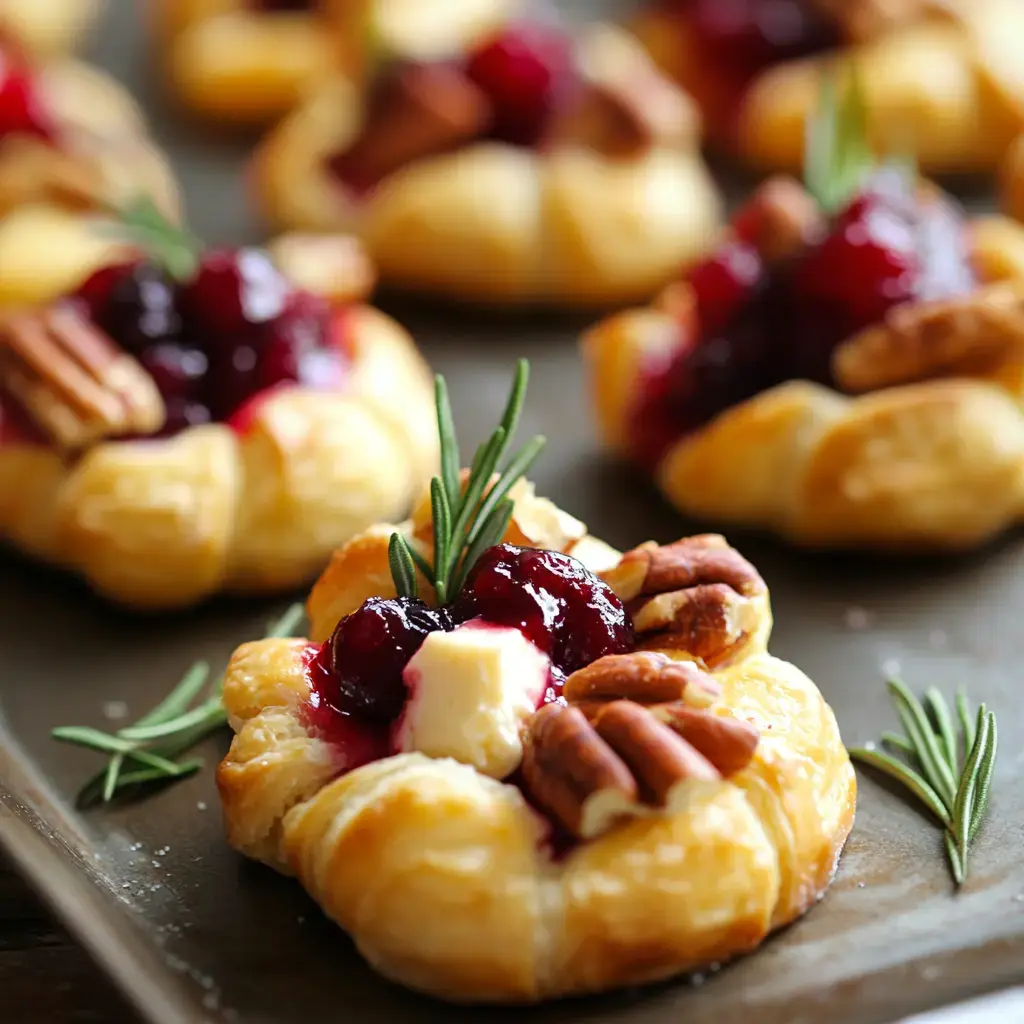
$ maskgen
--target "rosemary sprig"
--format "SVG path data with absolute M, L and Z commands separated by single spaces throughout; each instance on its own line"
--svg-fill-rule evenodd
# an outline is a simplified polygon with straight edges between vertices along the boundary
M 502 469 L 498 470 L 515 434 L 524 403 L 529 371 L 528 361 L 522 358 L 518 363 L 511 391 L 499 424 L 492 435 L 476 451 L 465 486 L 460 486 L 461 458 L 445 379 L 440 374 L 435 379 L 435 400 L 441 455 L 441 473 L 431 481 L 430 493 L 433 524 L 433 563 L 429 562 L 401 533 L 392 534 L 389 549 L 389 564 L 398 595 L 416 597 L 416 568 L 432 584 L 439 604 L 446 604 L 456 597 L 470 569 L 482 552 L 500 541 L 512 516 L 513 502 L 507 497 L 514 484 L 528 471 L 547 441 L 538 435 L 513 454 Z M 496 472 L 498 477 L 488 491 L 488 484 Z
M 111 207 L 108 211 L 116 221 L 105 233 L 130 243 L 143 250 L 147 256 L 165 267 L 168 273 L 178 281 L 190 279 L 197 267 L 202 244 L 191 232 L 168 221 L 151 197 L 144 196 L 123 207 Z
M 907 734 L 882 733 L 882 743 L 903 756 L 902 760 L 874 747 L 850 749 L 851 757 L 880 771 L 899 782 L 915 796 L 943 826 L 946 852 L 955 883 L 960 887 L 967 877 L 969 849 L 977 834 L 986 811 L 997 750 L 997 728 L 994 714 L 982 703 L 973 715 L 966 695 L 961 687 L 955 700 L 961 737 L 959 746 L 950 708 L 942 694 L 933 687 L 926 691 L 923 705 L 902 681 L 891 678 L 887 684 L 896 709 Z
M 183 753 L 227 722 L 222 699 L 222 676 L 207 686 L 210 665 L 201 661 L 193 664 L 170 693 L 136 722 L 113 733 L 82 726 L 65 726 L 54 729 L 51 734 L 54 739 L 110 754 L 107 766 L 88 781 L 78 795 L 79 804 L 106 803 L 122 790 L 145 783 L 162 782 L 192 774 L 202 766 L 202 759 L 175 760 Z M 268 626 L 266 637 L 292 636 L 303 617 L 304 610 L 301 604 L 296 604 Z M 205 687 L 207 695 L 197 704 L 193 704 Z

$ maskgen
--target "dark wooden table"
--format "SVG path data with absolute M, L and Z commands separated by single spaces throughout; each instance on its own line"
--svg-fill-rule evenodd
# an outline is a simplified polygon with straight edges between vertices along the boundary
M 138 1019 L 77 943 L 66 932 L 13 871 L 7 861 L 0 855 L 0 1019 L 8 1024 L 137 1024 Z

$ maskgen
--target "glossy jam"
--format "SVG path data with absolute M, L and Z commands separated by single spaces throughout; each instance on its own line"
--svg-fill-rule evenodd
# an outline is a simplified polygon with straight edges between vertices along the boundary
M 807 379 L 834 386 L 830 366 L 835 348 L 852 334 L 881 320 L 891 308 L 905 301 L 946 298 L 969 293 L 978 283 L 971 264 L 962 211 L 946 198 L 925 199 L 911 192 L 900 175 L 887 171 L 878 173 L 834 220 L 827 235 L 785 264 L 768 269 L 751 259 L 744 246 L 731 243 L 692 270 L 688 277 L 697 294 L 697 323 L 679 322 L 676 347 L 641 369 L 640 399 L 630 415 L 629 432 L 633 457 L 645 465 L 654 466 L 674 441 L 707 422 L 720 412 L 786 379 Z
M 16 134 L 28 135 L 50 142 L 54 141 L 56 134 L 56 125 L 42 97 L 38 81 L 16 58 L 9 49 L 0 48 L 0 137 Z
M 686 58 L 693 74 L 687 76 L 687 85 L 704 111 L 708 129 L 720 135 L 727 133 L 745 90 L 758 75 L 779 63 L 815 54 L 835 46 L 841 41 L 834 22 L 817 11 L 812 0 L 662 0 L 662 8 L 671 18 L 679 20 L 690 40 Z
M 95 323 L 148 368 L 165 401 L 168 416 L 163 435 L 170 436 L 187 427 L 214 421 L 226 421 L 240 431 L 248 430 L 262 400 L 277 388 L 298 384 L 323 391 L 343 388 L 352 358 L 350 311 L 334 309 L 324 298 L 291 288 L 261 250 L 213 250 L 204 256 L 195 278 L 181 285 L 155 264 L 138 261 L 102 268 L 89 277 L 74 295 Z

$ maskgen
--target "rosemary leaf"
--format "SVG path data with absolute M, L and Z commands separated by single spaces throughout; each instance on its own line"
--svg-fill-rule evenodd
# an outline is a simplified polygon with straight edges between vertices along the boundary
M 169 721 L 146 725 L 139 725 L 131 726 L 118 731 L 118 736 L 124 739 L 143 742 L 161 738 L 177 733 L 201 723 L 209 716 L 210 708 L 206 705 L 200 705 Z
M 478 465 L 470 475 L 458 515 L 452 528 L 452 535 L 456 550 L 460 550 L 471 520 L 478 509 L 483 493 L 493 474 L 505 442 L 505 432 L 503 427 L 498 427 L 487 443 Z
M 893 748 L 906 755 L 914 756 L 914 745 L 903 735 L 891 732 L 884 732 L 880 738 L 883 743 Z
M 965 689 L 961 686 L 956 693 L 956 707 L 964 742 L 964 756 L 974 744 L 975 721 L 970 712 L 968 700 Z
M 529 379 L 529 361 L 522 358 L 518 360 L 512 388 L 499 425 L 504 432 L 504 441 L 502 446 L 499 450 L 495 461 L 498 462 L 504 455 L 515 434 L 525 400 L 525 396 Z
M 946 761 L 954 775 L 958 772 L 958 758 L 956 738 L 949 706 L 942 694 L 936 688 L 932 687 L 925 692 L 924 702 L 931 715 L 932 719 L 940 737 L 942 750 Z
M 401 534 L 396 532 L 391 535 L 388 551 L 389 565 L 392 577 L 395 582 L 397 592 L 400 597 L 415 598 L 418 590 L 416 578 L 416 567 L 411 553 Z
M 947 830 L 944 834 L 944 843 L 951 870 L 955 883 L 958 887 L 963 884 L 966 877 L 966 865 L 951 833 Z
M 452 589 L 457 593 L 461 588 L 470 570 L 482 552 L 500 542 L 506 531 L 512 516 L 514 505 L 511 499 L 506 498 L 495 508 L 479 530 L 474 540 L 470 543 L 465 556 L 457 570 Z
M 461 459 L 447 387 L 444 377 L 439 374 L 435 378 L 435 397 L 441 456 L 441 477 L 452 515 L 457 515 L 460 501 L 460 478 Z
M 953 810 L 953 832 L 962 861 L 966 865 L 970 828 L 978 777 L 978 770 L 988 745 L 990 724 L 985 705 L 981 704 L 978 710 L 974 742 L 966 759 L 963 772 L 957 792 Z
M 926 777 L 947 808 L 951 811 L 956 793 L 956 784 L 953 773 L 939 748 L 936 736 L 920 702 L 900 680 L 893 678 L 886 683 L 896 703 L 898 711 L 906 733 L 914 746 L 914 752 Z
M 950 815 L 942 801 L 925 779 L 911 768 L 894 758 L 880 751 L 863 748 L 854 748 L 849 751 L 850 756 L 883 772 L 909 789 L 945 827 L 949 827 L 951 823 Z
M 989 734 L 987 748 L 982 754 L 970 817 L 967 836 L 968 845 L 974 841 L 987 809 L 990 786 L 993 775 L 998 744 L 997 727 L 994 713 L 988 712 Z
M 544 448 L 547 442 L 543 436 L 538 435 L 525 445 L 510 461 L 501 478 L 487 494 L 481 504 L 473 525 L 467 537 L 467 544 L 471 547 L 495 508 L 507 495 L 516 482 L 523 477 Z
M 427 579 L 432 582 L 434 577 L 434 568 L 411 544 L 406 537 L 401 536 L 400 540 L 402 545 L 407 551 L 414 564 Z
M 448 599 L 447 588 L 449 577 L 449 563 L 453 556 L 457 554 L 457 550 L 452 551 L 456 541 L 452 534 L 452 515 L 444 484 L 439 478 L 434 477 L 431 482 L 430 489 L 434 545 L 434 584 L 438 602 L 443 605 Z

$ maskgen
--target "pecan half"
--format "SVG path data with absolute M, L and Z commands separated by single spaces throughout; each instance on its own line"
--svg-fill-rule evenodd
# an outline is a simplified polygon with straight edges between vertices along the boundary
M 750 227 L 752 234 L 752 243 L 764 261 L 769 264 L 778 263 L 792 256 L 817 237 L 824 234 L 828 223 L 818 204 L 796 179 L 783 175 L 777 175 L 767 180 L 758 187 L 735 218 Z
M 640 648 L 685 652 L 711 666 L 719 665 L 738 654 L 750 639 L 770 625 L 766 585 L 755 569 L 719 535 L 699 535 L 664 546 L 648 543 L 626 553 L 617 566 L 601 575 L 625 603 L 632 616 Z
M 837 383 L 848 392 L 860 392 L 931 378 L 983 371 L 998 364 L 1024 359 L 1024 282 L 1005 280 L 965 295 L 946 300 L 906 303 L 894 307 L 884 320 L 850 337 L 837 348 L 831 361 Z
M 564 684 L 563 695 L 570 704 L 626 699 L 644 705 L 683 701 L 700 706 L 709 706 L 722 694 L 719 684 L 697 664 L 691 661 L 675 660 L 664 654 L 650 651 L 638 651 L 627 654 L 605 656 L 570 675 Z
M 674 804 L 678 785 L 689 781 L 721 779 L 718 769 L 679 734 L 652 716 L 648 710 L 629 701 L 616 701 L 604 706 L 591 722 L 578 708 L 556 704 L 545 705 L 533 716 L 524 742 L 523 777 L 532 799 L 571 833 L 584 840 L 596 837 L 624 819 L 656 813 L 655 809 Z
M 745 768 L 752 759 L 760 738 L 757 728 L 750 722 L 677 703 L 659 705 L 650 709 L 653 715 L 683 738 L 707 759 L 724 777 L 728 777 Z
M 140 365 L 69 305 L 60 305 L 37 312 L 20 312 L 7 315 L 0 324 L 0 389 L 7 391 L 62 450 L 74 450 L 104 438 L 128 434 L 154 434 L 163 424 L 166 410 L 153 380 Z

